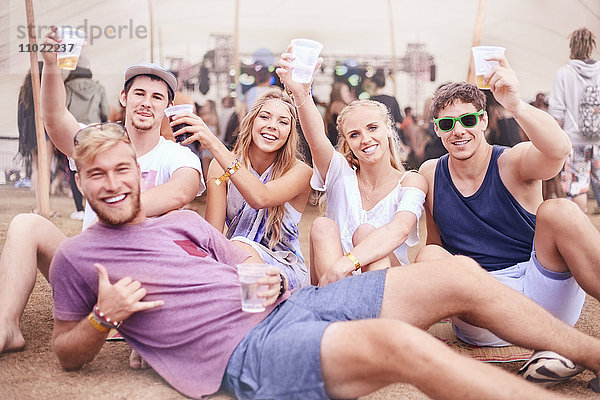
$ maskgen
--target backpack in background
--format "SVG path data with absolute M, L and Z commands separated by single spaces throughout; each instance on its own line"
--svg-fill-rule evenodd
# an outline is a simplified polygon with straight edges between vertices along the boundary
M 600 139 L 600 85 L 598 81 L 594 84 L 590 85 L 576 72 L 577 77 L 584 83 L 584 90 L 579 102 L 579 120 L 576 124 L 582 136 L 589 139 Z M 572 121 L 574 117 L 571 115 Z

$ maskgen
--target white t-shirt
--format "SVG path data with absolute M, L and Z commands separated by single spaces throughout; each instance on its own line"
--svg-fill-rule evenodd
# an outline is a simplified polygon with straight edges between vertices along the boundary
M 140 187 L 142 192 L 159 185 L 167 182 L 176 170 L 183 167 L 188 167 L 196 169 L 200 174 L 200 188 L 197 196 L 201 195 L 204 191 L 205 187 L 201 164 L 199 159 L 190 149 L 186 147 L 160 137 L 158 144 L 151 150 L 147 153 L 137 158 L 141 171 L 141 178 Z M 96 214 L 87 202 L 85 209 L 83 224 L 83 231 L 96 220 Z
M 347 253 L 353 249 L 352 236 L 359 225 L 368 223 L 377 228 L 389 223 L 398 211 L 409 211 L 416 215 L 418 221 L 422 215 L 425 194 L 422 190 L 412 187 L 402 187 L 402 180 L 406 174 L 400 179 L 396 187 L 385 197 L 369 210 L 364 210 L 362 206 L 356 170 L 349 165 L 347 161 L 341 153 L 334 151 L 324 182 L 321 175 L 315 165 L 311 181 L 311 185 L 313 189 L 326 192 L 327 200 L 326 217 L 334 220 L 339 226 L 343 251 Z M 413 246 L 419 243 L 418 227 L 417 223 L 404 243 L 394 250 L 394 254 L 403 265 L 409 263 L 407 251 L 409 246 Z

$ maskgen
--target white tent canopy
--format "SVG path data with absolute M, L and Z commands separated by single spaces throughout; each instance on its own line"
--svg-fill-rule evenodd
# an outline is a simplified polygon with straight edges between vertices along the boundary
M 260 48 L 269 49 L 277 58 L 293 37 L 307 37 L 323 42 L 325 55 L 388 56 L 392 54 L 390 28 L 390 3 L 391 7 L 397 57 L 404 55 L 408 43 L 421 42 L 434 57 L 437 68 L 437 81 L 419 83 L 422 93 L 429 94 L 442 82 L 466 79 L 479 0 L 426 0 L 422 1 L 382 0 L 361 1 L 281 0 L 276 2 L 261 0 L 239 0 L 239 52 L 249 54 Z M 45 0 L 34 2 L 36 23 L 43 36 L 51 24 L 76 26 L 86 24 L 90 35 L 99 36 L 89 40 L 84 52 L 90 60 L 95 79 L 100 80 L 106 87 L 112 104 L 117 105 L 117 96 L 123 84 L 123 70 L 127 65 L 150 61 L 150 38 L 149 3 L 153 9 L 155 62 L 168 57 L 178 57 L 192 63 L 200 62 L 211 45 L 210 34 L 234 34 L 235 0 L 174 0 L 170 1 L 134 0 L 127 1 L 105 0 L 78 1 Z M 569 59 L 568 34 L 581 26 L 587 26 L 597 35 L 600 44 L 600 0 L 489 0 L 481 44 L 506 46 L 506 55 L 521 81 L 522 97 L 529 101 L 538 91 L 550 91 L 556 70 Z M 19 52 L 19 45 L 28 43 L 24 36 L 26 21 L 24 0 L 8 0 L 9 6 L 0 10 L 0 89 L 2 93 L 0 112 L 0 136 L 17 136 L 16 111 L 18 91 L 29 65 L 28 53 Z M 407 74 L 399 72 L 396 87 L 400 104 L 415 106 L 413 93 L 415 82 Z M 328 95 L 328 87 L 318 92 Z M 597 50 L 594 58 L 600 58 Z

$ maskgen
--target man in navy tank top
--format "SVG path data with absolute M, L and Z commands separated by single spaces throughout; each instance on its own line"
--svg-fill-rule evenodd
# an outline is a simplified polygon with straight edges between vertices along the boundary
M 571 148 L 570 139 L 550 115 L 529 105 L 520 98 L 518 79 L 504 56 L 491 57 L 500 65 L 488 78 L 493 96 L 514 116 L 520 127 L 530 140 L 508 148 L 487 144 L 484 134 L 488 124 L 485 96 L 478 88 L 465 82 L 452 83 L 441 88 L 434 95 L 432 106 L 435 129 L 449 153 L 436 160 L 429 160 L 421 166 L 420 171 L 430 184 L 426 200 L 427 245 L 418 255 L 417 262 L 461 254 L 471 257 L 501 282 L 523 294 L 569 325 L 574 325 L 580 315 L 586 292 L 600 300 L 600 282 L 597 277 L 600 264 L 600 234 L 575 204 L 563 199 L 542 200 L 541 181 L 552 177 L 560 171 Z M 583 369 L 556 353 L 538 352 L 519 371 L 527 379 L 548 385 L 574 376 Z M 487 331 L 468 324 L 454 317 L 453 324 L 457 337 L 474 345 L 504 346 L 509 344 Z M 490 301 L 494 300 L 494 293 L 490 293 Z

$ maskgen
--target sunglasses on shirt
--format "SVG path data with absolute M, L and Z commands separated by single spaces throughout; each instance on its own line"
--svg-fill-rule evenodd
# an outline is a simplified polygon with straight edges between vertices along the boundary
M 476 126 L 479 121 L 479 117 L 483 114 L 484 110 L 479 110 L 481 111 L 470 113 L 464 114 L 456 118 L 452 117 L 448 117 L 434 118 L 434 122 L 438 128 L 442 132 L 448 132 L 454 129 L 456 121 L 459 121 L 464 128 L 472 128 Z
M 74 139 L 74 146 L 77 146 L 81 140 L 82 140 L 88 135 L 96 130 L 108 131 L 115 134 L 120 136 L 129 138 L 125 128 L 122 124 L 114 122 L 104 122 L 102 123 L 97 123 L 91 124 L 81 129 L 75 134 Z

